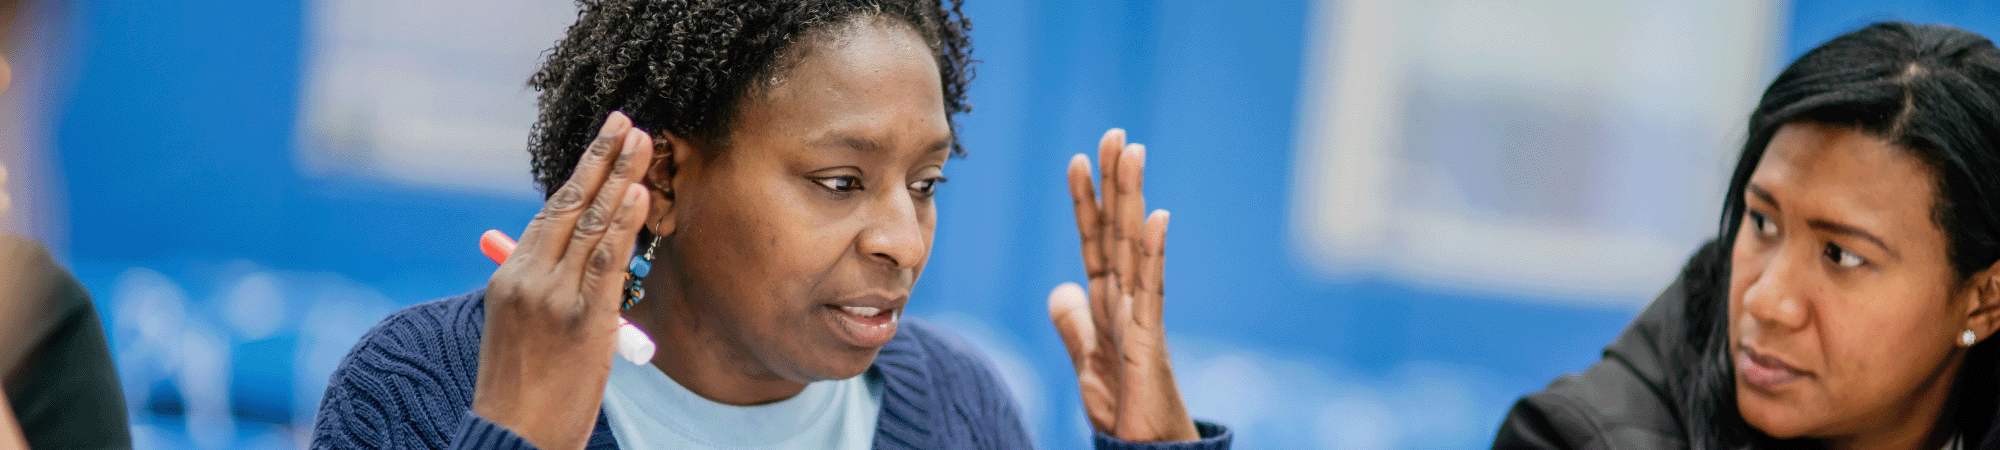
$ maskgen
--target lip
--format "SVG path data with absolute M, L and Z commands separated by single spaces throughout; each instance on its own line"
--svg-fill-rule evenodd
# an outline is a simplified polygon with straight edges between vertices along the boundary
M 907 294 L 900 295 L 884 291 L 876 291 L 842 298 L 834 302 L 823 304 L 821 309 L 825 312 L 830 329 L 845 342 L 856 347 L 873 349 L 884 346 L 893 338 L 903 307 L 907 302 Z M 880 311 L 876 315 L 865 317 L 857 314 L 847 308 L 874 308 Z
M 1735 358 L 1738 379 L 1750 386 L 1763 391 L 1773 391 L 1798 380 L 1812 376 L 1811 373 L 1797 368 L 1780 357 L 1767 352 L 1763 352 L 1745 342 L 1738 346 Z

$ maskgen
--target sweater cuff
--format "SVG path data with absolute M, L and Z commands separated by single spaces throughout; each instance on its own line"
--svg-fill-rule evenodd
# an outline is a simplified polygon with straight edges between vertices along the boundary
M 1131 442 L 1123 441 L 1099 431 L 1094 433 L 1093 439 L 1095 448 L 1099 450 L 1225 450 L 1230 448 L 1233 437 L 1231 431 L 1223 426 L 1198 420 L 1194 422 L 1200 439 L 1196 441 L 1180 442 Z
M 539 450 L 534 445 L 507 428 L 494 423 L 468 410 L 464 414 L 453 440 L 453 449 L 475 449 L 522 450 Z

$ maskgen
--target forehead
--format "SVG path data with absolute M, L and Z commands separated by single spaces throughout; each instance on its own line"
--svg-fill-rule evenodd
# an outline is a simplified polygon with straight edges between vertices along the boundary
M 1890 237 L 1937 227 L 1931 216 L 1936 187 L 1934 171 L 1912 152 L 1874 135 L 1849 127 L 1806 122 L 1796 122 L 1782 126 L 1769 143 L 1751 178 L 1751 184 L 1777 197 L 1780 209 L 1797 209 L 1884 232 Z
M 738 133 L 746 127 L 771 127 L 772 131 L 796 138 L 814 139 L 832 133 L 865 134 L 864 138 L 913 144 L 901 141 L 949 139 L 950 129 L 946 122 L 939 69 L 929 48 L 916 31 L 900 21 L 872 16 L 863 16 L 802 35 L 794 48 L 788 51 L 778 73 L 744 100 Z

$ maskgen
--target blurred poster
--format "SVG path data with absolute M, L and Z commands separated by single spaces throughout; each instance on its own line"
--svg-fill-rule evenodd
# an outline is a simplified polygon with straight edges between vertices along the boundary
M 1769 75 L 1783 31 L 1784 5 L 1773 1 L 1581 1 L 1503 2 L 1434 0 L 1394 1 L 1320 2 L 1307 55 L 1296 152 L 1293 233 L 1307 264 L 1326 278 L 1375 273 L 1422 283 L 1626 308 L 1644 304 L 1673 275 L 1698 242 L 1714 234 L 1722 190 L 1743 138 L 1744 122 Z
M 527 130 L 536 117 L 534 93 L 525 83 L 540 64 L 542 53 L 551 48 L 577 16 L 572 2 L 565 0 L 486 0 L 476 1 L 320 0 L 307 2 L 306 49 L 295 165 L 307 176 L 366 176 L 407 185 L 462 191 L 517 193 L 534 192 L 528 177 Z

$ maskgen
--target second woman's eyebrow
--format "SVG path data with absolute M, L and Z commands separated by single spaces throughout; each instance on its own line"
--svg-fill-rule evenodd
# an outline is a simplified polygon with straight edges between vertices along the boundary
M 1775 198 L 1771 193 L 1753 183 L 1746 186 L 1746 191 L 1766 203 L 1772 206 L 1773 209 L 1782 209 Z

